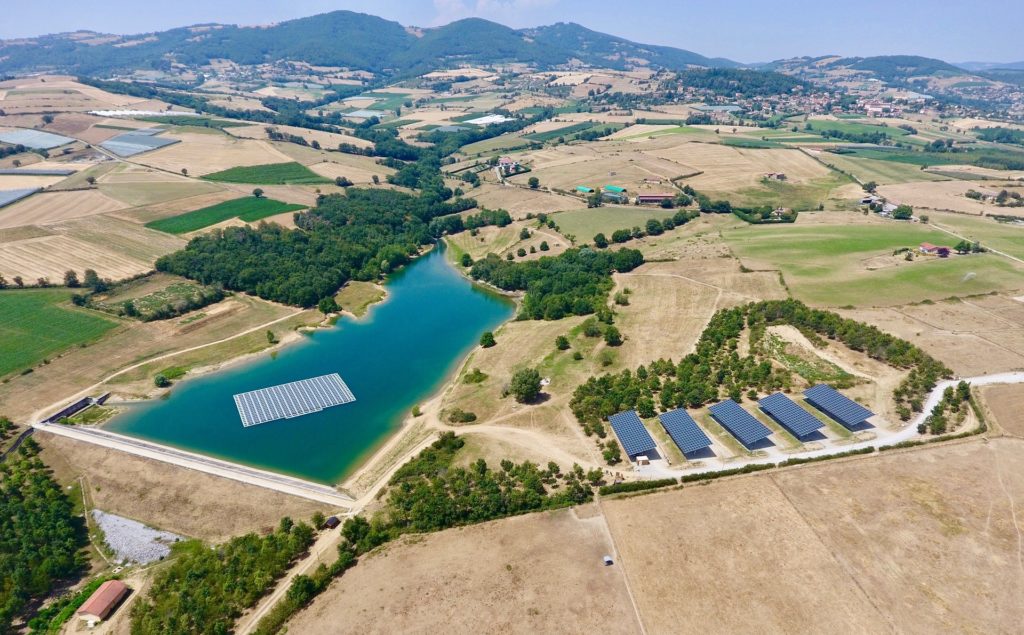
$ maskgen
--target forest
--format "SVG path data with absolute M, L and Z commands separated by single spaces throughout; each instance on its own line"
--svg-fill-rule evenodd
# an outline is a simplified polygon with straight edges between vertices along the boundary
M 690 88 L 709 91 L 714 94 L 734 98 L 738 95 L 745 98 L 770 96 L 789 93 L 796 89 L 809 89 L 813 86 L 807 82 L 780 73 L 726 68 L 715 68 L 711 69 L 692 69 L 679 72 L 675 77 L 680 89 Z
M 631 249 L 622 249 L 615 251 L 596 251 L 586 247 L 567 250 L 560 255 L 523 262 L 507 261 L 492 253 L 473 264 L 469 274 L 476 280 L 481 280 L 507 291 L 526 291 L 518 319 L 555 320 L 572 315 L 588 315 L 607 305 L 608 295 L 613 285 L 611 275 L 615 271 L 622 273 L 632 270 L 644 262 L 642 252 Z
M 295 523 L 285 516 L 275 531 L 265 536 L 250 534 L 233 538 L 226 543 L 212 547 L 195 540 L 175 544 L 172 548 L 173 561 L 158 572 L 146 595 L 138 600 L 132 608 L 131 628 L 134 635 L 183 633 L 219 634 L 232 632 L 235 619 L 270 589 L 276 579 L 285 573 L 291 563 L 313 543 L 314 529 L 304 522 Z
M 696 350 L 677 363 L 663 359 L 630 371 L 590 378 L 576 389 L 570 402 L 571 409 L 588 434 L 606 435 L 603 419 L 622 410 L 635 409 L 644 418 L 678 407 L 696 408 L 727 397 L 739 402 L 746 396 L 751 398 L 779 390 L 789 391 L 794 385 L 793 372 L 774 364 L 762 345 L 766 327 L 774 325 L 791 325 L 797 327 L 813 342 L 823 344 L 825 339 L 838 341 L 847 347 L 898 368 L 910 370 L 909 375 L 894 391 L 893 397 L 901 418 L 908 421 L 912 412 L 921 412 L 926 395 L 940 379 L 952 375 L 950 370 L 912 344 L 869 325 L 844 318 L 832 312 L 810 308 L 797 300 L 765 301 L 719 311 L 712 317 L 697 343 Z M 742 357 L 738 352 L 739 340 L 745 330 L 750 334 L 750 352 Z
M 60 582 L 83 572 L 86 563 L 82 550 L 88 542 L 83 518 L 75 514 L 72 502 L 38 456 L 39 446 L 29 437 L 16 453 L 0 464 L 0 633 L 11 632 L 11 621 L 22 614 L 34 600 L 42 599 Z
M 422 246 L 432 241 L 427 224 L 435 216 L 461 210 L 465 203 L 460 199 L 447 203 L 390 190 L 350 188 L 346 195 L 322 196 L 316 208 L 296 215 L 297 230 L 286 229 L 274 224 L 261 223 L 258 227 L 231 227 L 193 238 L 183 250 L 161 257 L 156 264 L 157 269 L 234 291 L 240 291 L 269 300 L 305 307 L 315 306 L 320 299 L 331 296 L 348 280 L 374 280 L 409 262 Z
M 979 138 L 985 141 L 1004 143 L 1009 144 L 1024 145 L 1024 130 L 1014 129 L 1002 127 L 993 127 L 987 128 L 974 129 Z

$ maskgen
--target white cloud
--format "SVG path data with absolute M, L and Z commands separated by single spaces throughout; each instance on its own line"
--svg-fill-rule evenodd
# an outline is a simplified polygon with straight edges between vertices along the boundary
M 479 17 L 515 26 L 535 23 L 530 14 L 531 11 L 556 4 L 560 0 L 433 0 L 436 15 L 434 19 L 434 25 L 442 25 L 457 20 L 469 17 Z

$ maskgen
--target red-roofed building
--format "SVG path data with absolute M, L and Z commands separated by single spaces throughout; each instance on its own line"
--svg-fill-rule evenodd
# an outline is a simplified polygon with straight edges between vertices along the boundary
M 110 580 L 103 583 L 76 612 L 79 617 L 92 625 L 107 619 L 129 592 L 129 588 L 119 580 Z

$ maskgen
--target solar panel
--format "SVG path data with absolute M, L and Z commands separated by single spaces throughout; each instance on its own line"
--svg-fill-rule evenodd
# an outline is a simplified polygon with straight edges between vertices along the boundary
M 609 419 L 610 423 L 626 453 L 631 458 L 656 449 L 656 445 L 653 439 L 634 410 L 630 410 L 613 415 Z
M 823 384 L 819 384 L 804 391 L 804 395 L 808 402 L 837 421 L 848 427 L 862 423 L 874 415 L 871 411 L 843 395 L 831 387 Z
M 731 399 L 727 399 L 714 405 L 709 408 L 712 417 L 746 446 L 750 446 L 755 443 L 770 436 L 771 430 L 765 426 Z
M 805 410 L 783 393 L 778 392 L 762 399 L 758 402 L 761 409 L 772 417 L 798 437 L 804 437 L 823 427 L 824 423 Z
M 684 454 L 696 451 L 711 446 L 711 441 L 684 409 L 678 409 L 659 415 L 659 419 L 662 425 L 671 438 Z
M 165 147 L 179 142 L 177 139 L 152 136 L 162 130 L 160 129 L 147 129 L 118 135 L 99 144 L 104 148 L 122 157 L 128 157 L 159 148 Z
M 244 427 L 248 427 L 284 418 L 292 418 L 321 411 L 326 408 L 353 402 L 355 398 L 351 391 L 339 375 L 335 373 L 234 395 L 234 400 Z
M 0 207 L 6 206 L 23 199 L 39 191 L 42 188 L 36 187 L 31 188 L 24 188 L 8 190 L 0 190 Z

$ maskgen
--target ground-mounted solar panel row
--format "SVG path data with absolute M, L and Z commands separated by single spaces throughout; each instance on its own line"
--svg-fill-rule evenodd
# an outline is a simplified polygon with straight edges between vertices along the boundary
M 625 453 L 632 459 L 637 456 L 656 450 L 656 444 L 634 409 L 613 415 L 609 419 L 610 423 L 620 442 Z
M 669 436 L 685 455 L 702 450 L 710 446 L 712 442 L 698 426 L 691 416 L 683 409 L 678 409 L 659 415 L 659 420 Z
M 6 130 L 0 131 L 0 142 L 15 145 L 21 145 L 28 148 L 37 149 L 48 150 L 63 146 L 74 142 L 75 139 L 43 131 L 35 130 L 16 129 L 14 130 Z
M 824 426 L 823 422 L 804 409 L 783 393 L 778 392 L 761 399 L 758 403 L 760 408 L 772 418 L 798 438 L 802 439 L 814 433 Z
M 101 147 L 121 157 L 129 157 L 177 143 L 180 140 L 164 137 L 154 136 L 162 129 L 146 129 L 119 135 L 101 143 Z
M 11 204 L 28 197 L 42 189 L 35 186 L 35 188 L 26 188 L 7 190 L 0 190 L 0 208 Z
M 857 427 L 865 422 L 874 415 L 871 411 L 840 393 L 831 387 L 823 384 L 819 384 L 804 391 L 804 398 L 812 405 L 840 423 L 849 428 Z
M 335 373 L 238 394 L 233 397 L 244 427 L 248 427 L 276 420 L 296 417 L 317 412 L 329 407 L 346 404 L 355 401 L 354 395 L 339 375 Z
M 0 175 L 31 176 L 69 176 L 76 173 L 75 169 L 52 168 L 45 169 L 31 168 L 4 168 L 0 170 Z
M 714 419 L 748 448 L 765 439 L 772 434 L 771 430 L 747 412 L 733 400 L 728 399 L 709 407 L 709 412 Z

